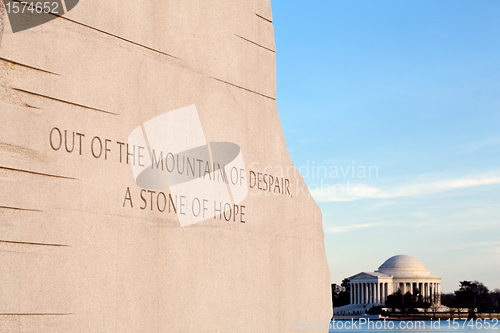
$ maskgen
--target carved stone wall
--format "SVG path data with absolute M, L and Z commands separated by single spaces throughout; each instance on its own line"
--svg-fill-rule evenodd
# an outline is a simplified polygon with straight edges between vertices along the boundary
M 217 0 L 119 1 L 82 0 L 71 11 L 48 22 L 13 34 L 3 8 L 0 62 L 0 332 L 292 332 L 297 321 L 323 321 L 331 316 L 330 276 L 325 253 L 321 213 L 289 158 L 276 104 L 275 46 L 270 0 Z M 198 169 L 174 192 L 173 164 L 176 158 L 191 157 Z M 159 185 L 143 189 L 137 175 L 150 165 L 154 148 Z M 204 148 L 189 156 L 187 148 Z M 206 217 L 197 220 L 185 218 L 189 214 Z M 152 146 L 155 140 L 165 147 Z

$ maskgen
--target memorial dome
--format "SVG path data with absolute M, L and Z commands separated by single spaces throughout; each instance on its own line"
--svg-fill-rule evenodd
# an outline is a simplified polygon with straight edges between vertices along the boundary
M 388 259 L 378 268 L 377 272 L 379 272 L 391 275 L 395 277 L 406 277 L 425 276 L 429 276 L 430 272 L 419 261 L 412 257 L 407 255 L 397 255 Z
M 407 255 L 397 255 L 388 259 L 374 272 L 362 272 L 350 277 L 351 295 L 350 306 L 347 310 L 354 314 L 362 314 L 366 312 L 370 306 L 384 306 L 388 296 L 400 290 L 402 294 L 420 294 L 430 303 L 440 305 L 441 276 L 431 276 L 429 271 L 419 261 L 412 257 Z M 344 307 L 339 307 L 340 310 L 334 310 L 334 314 L 340 311 L 346 311 Z

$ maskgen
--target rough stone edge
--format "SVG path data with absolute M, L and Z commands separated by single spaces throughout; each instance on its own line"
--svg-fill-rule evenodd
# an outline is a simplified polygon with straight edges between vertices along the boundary
M 6 12 L 5 5 L 3 0 L 0 0 L 0 46 L 1 48 L 3 34 L 4 32 L 4 23 L 6 20 Z

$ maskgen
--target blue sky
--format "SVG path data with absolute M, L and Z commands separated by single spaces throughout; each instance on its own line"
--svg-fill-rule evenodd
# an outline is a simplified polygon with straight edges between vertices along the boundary
M 500 2 L 493 0 L 390 1 L 386 0 L 312 0 L 306 1 L 272 0 L 277 54 L 277 101 L 283 128 L 292 160 L 304 175 L 307 184 L 322 209 L 326 248 L 333 283 L 362 271 L 372 271 L 393 254 L 408 254 L 421 261 L 433 274 L 442 276 L 442 290 L 447 293 L 457 289 L 460 280 L 479 280 L 491 289 L 500 288 Z M 322 167 L 320 177 L 316 167 Z

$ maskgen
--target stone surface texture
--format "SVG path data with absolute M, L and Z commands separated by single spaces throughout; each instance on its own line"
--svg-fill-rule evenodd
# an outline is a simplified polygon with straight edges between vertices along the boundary
M 294 321 L 323 321 L 331 317 L 330 275 L 326 259 L 321 213 L 289 158 L 276 104 L 276 55 L 270 0 L 187 0 L 119 1 L 81 0 L 75 8 L 64 16 L 25 31 L 12 33 L 7 16 L 2 14 L 0 60 L 0 332 L 266 332 L 294 332 Z M 119 160 L 119 142 L 126 142 L 131 131 L 157 115 L 195 104 L 207 142 L 231 142 L 240 145 L 246 168 L 246 181 L 250 182 L 250 171 L 289 179 L 290 194 L 272 194 L 249 184 L 249 194 L 240 205 L 245 207 L 244 223 L 218 217 L 181 228 L 176 214 L 158 211 L 148 198 L 145 209 L 129 165 Z M 54 127 L 69 138 L 78 133 L 74 150 L 54 147 Z M 106 156 L 94 157 L 91 146 L 95 137 L 110 146 Z M 126 200 L 127 188 L 133 201 Z

